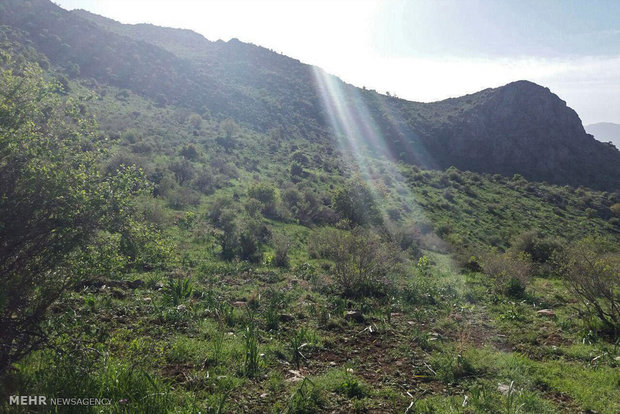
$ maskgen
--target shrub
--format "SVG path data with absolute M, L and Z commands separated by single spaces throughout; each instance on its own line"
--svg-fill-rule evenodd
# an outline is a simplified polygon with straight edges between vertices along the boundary
M 178 183 L 182 185 L 187 182 L 193 178 L 195 174 L 195 170 L 191 162 L 186 159 L 182 159 L 181 161 L 177 161 L 171 162 L 169 166 L 168 165 L 169 170 L 173 172 Z
M 193 113 L 188 117 L 188 121 L 191 126 L 196 130 L 200 129 L 202 125 L 203 120 L 201 116 L 199 114 Z
M 558 274 L 564 279 L 567 285 L 582 303 L 587 313 L 594 315 L 600 320 L 606 330 L 617 335 L 620 328 L 620 257 L 617 244 L 610 240 L 590 237 L 583 240 L 573 245 L 555 257 Z
M 558 251 L 563 247 L 558 240 L 542 237 L 539 231 L 533 230 L 518 235 L 513 241 L 511 247 L 518 252 L 523 252 L 529 255 L 533 262 L 541 264 L 549 261 L 556 251 Z
M 218 241 L 222 250 L 221 255 L 224 260 L 231 260 L 236 256 L 238 245 L 239 232 L 236 220 L 235 212 L 230 209 L 222 209 L 222 211 L 218 213 L 217 220 L 221 231 L 218 235 Z
M 419 229 L 416 225 L 411 223 L 395 225 L 390 223 L 386 223 L 385 228 L 388 238 L 393 242 L 399 246 L 401 250 L 410 252 L 408 253 L 415 258 L 421 256 L 420 242 L 422 235 Z
M 235 201 L 231 197 L 225 196 L 219 196 L 215 198 L 215 199 L 209 210 L 208 216 L 212 223 L 217 226 L 222 226 L 223 222 L 230 220 L 230 215 L 235 215 Z
M 261 212 L 267 217 L 275 218 L 277 214 L 277 207 L 279 199 L 279 194 L 275 187 L 272 185 L 264 183 L 258 183 L 251 186 L 248 190 L 248 196 L 261 202 L 262 206 Z
M 224 136 L 227 140 L 231 140 L 237 132 L 238 132 L 239 128 L 235 121 L 230 118 L 228 118 L 220 122 L 220 128 Z
M 259 245 L 258 240 L 252 228 L 246 228 L 239 234 L 239 256 L 242 260 L 246 260 L 253 263 L 258 263 L 262 258 L 262 254 L 259 250 Z
M 170 192 L 166 197 L 171 207 L 175 209 L 182 209 L 188 206 L 197 206 L 200 202 L 200 195 L 194 191 L 185 187 L 178 187 Z
M 198 148 L 195 144 L 186 144 L 179 152 L 179 154 L 183 157 L 188 160 L 195 161 L 198 159 L 200 154 Z
M 382 220 L 378 206 L 374 196 L 369 186 L 360 180 L 354 180 L 335 194 L 334 200 L 334 208 L 341 216 L 356 225 L 380 224 Z
M 303 168 L 299 163 L 295 162 L 293 162 L 290 167 L 290 174 L 292 178 L 298 177 L 302 177 L 306 174 Z
M 255 218 L 257 217 L 261 210 L 262 206 L 261 202 L 253 198 L 249 198 L 244 204 L 244 208 L 250 217 Z
M 598 217 L 597 211 L 595 209 L 591 208 L 586 208 L 585 210 L 585 214 L 587 218 L 594 218 Z
M 148 227 L 141 224 L 132 203 L 132 196 L 146 188 L 146 182 L 137 168 L 114 169 L 109 175 L 101 174 L 103 148 L 94 140 L 96 126 L 88 119 L 79 119 L 79 110 L 72 102 L 53 93 L 57 85 L 46 82 L 41 69 L 32 65 L 8 69 L 13 63 L 2 52 L 0 74 L 0 187 L 0 301 L 0 373 L 45 342 L 47 334 L 41 326 L 49 307 L 82 277 L 96 272 L 107 273 L 123 264 L 118 262 L 129 256 L 135 262 L 145 241 L 155 242 Z M 127 255 L 126 247 L 132 250 Z
M 528 255 L 524 253 L 519 253 L 509 252 L 502 254 L 495 252 L 491 252 L 482 257 L 484 273 L 493 278 L 496 292 L 512 297 L 522 297 L 524 293 L 531 276 L 531 271 L 532 265 Z
M 211 171 L 207 168 L 203 168 L 196 176 L 192 182 L 192 187 L 203 194 L 210 194 L 213 192 L 215 184 L 214 182 L 214 178 Z
M 143 163 L 144 165 L 143 159 L 139 157 L 132 154 L 126 153 L 117 153 L 112 156 L 106 163 L 105 170 L 106 174 L 112 175 L 128 166 L 136 166 L 140 168 L 144 169 Z
M 237 216 L 235 211 L 230 209 L 223 209 L 218 217 L 219 229 L 217 237 L 222 250 L 221 255 L 224 260 L 231 260 L 236 257 L 254 263 L 258 263 L 262 258 L 262 253 L 260 250 L 260 243 L 266 242 L 270 236 L 270 230 L 260 221 L 249 219 L 240 220 Z
M 321 256 L 334 261 L 334 280 L 343 295 L 347 297 L 374 296 L 385 295 L 391 286 L 390 273 L 400 259 L 396 253 L 398 249 L 381 241 L 378 235 L 362 228 L 356 228 L 351 233 L 335 231 L 330 231 L 322 234 L 331 236 L 324 239 L 320 252 Z
M 439 297 L 439 288 L 436 279 L 420 277 L 416 277 L 411 279 L 408 283 L 402 290 L 402 298 L 405 303 L 412 305 L 433 305 L 437 304 Z
M 478 257 L 472 255 L 467 259 L 463 265 L 464 269 L 470 272 L 479 272 L 483 271 L 483 269 L 480 263 L 480 261 Z
M 335 212 L 329 208 L 324 206 L 325 203 L 329 203 L 329 201 L 325 201 L 321 202 L 314 193 L 309 190 L 306 190 L 302 193 L 287 192 L 287 202 L 289 205 L 292 212 L 302 225 L 335 223 L 337 219 Z
M 273 242 L 275 251 L 274 258 L 274 262 L 275 266 L 285 268 L 289 267 L 289 259 L 288 254 L 291 244 L 290 239 L 286 236 L 282 234 L 275 234 L 271 237 Z
M 331 253 L 330 246 L 330 240 L 342 237 L 339 233 L 343 231 L 330 227 L 324 227 L 316 230 L 311 234 L 308 240 L 307 250 L 310 257 L 316 259 L 325 259 L 329 258 Z
M 140 198 L 137 204 L 138 209 L 142 214 L 145 220 L 158 226 L 164 226 L 168 221 L 168 217 L 165 209 L 158 200 L 150 196 L 146 196 Z

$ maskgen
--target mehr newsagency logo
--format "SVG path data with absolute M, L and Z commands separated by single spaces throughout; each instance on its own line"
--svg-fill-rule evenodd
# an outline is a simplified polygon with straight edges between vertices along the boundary
M 19 405 L 24 406 L 33 405 L 64 406 L 94 406 L 111 405 L 111 399 L 107 398 L 89 398 L 67 397 L 50 397 L 39 395 L 14 395 L 9 397 L 9 405 Z

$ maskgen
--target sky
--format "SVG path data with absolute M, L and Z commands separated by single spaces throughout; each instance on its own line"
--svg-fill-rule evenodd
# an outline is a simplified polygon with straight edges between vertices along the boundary
M 453 0 L 203 0 L 55 0 L 64 9 L 80 8 L 126 23 L 150 23 L 163 26 L 191 29 L 214 41 L 234 38 L 265 47 L 324 69 L 349 83 L 392 94 L 408 100 L 427 102 L 458 96 L 522 79 L 526 79 L 548 87 L 578 113 L 584 124 L 606 121 L 620 123 L 620 1 L 612 0 Z

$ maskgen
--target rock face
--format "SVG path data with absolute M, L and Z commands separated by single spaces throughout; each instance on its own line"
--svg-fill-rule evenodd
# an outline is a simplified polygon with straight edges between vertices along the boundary
M 527 81 L 518 81 L 499 88 L 486 90 L 475 94 L 430 105 L 442 106 L 443 111 L 449 114 L 443 122 L 437 123 L 424 133 L 423 139 L 431 154 L 436 154 L 440 167 L 454 166 L 460 169 L 481 172 L 491 172 L 505 175 L 520 174 L 529 180 L 546 181 L 557 184 L 584 185 L 600 189 L 620 189 L 620 152 L 608 145 L 597 141 L 590 135 L 586 133 L 576 112 L 548 89 Z

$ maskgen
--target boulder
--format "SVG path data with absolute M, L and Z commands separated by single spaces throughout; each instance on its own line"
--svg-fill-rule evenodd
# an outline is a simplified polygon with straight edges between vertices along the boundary
M 345 319 L 347 320 L 351 320 L 357 323 L 364 323 L 365 319 L 360 311 L 347 311 L 345 314 Z

